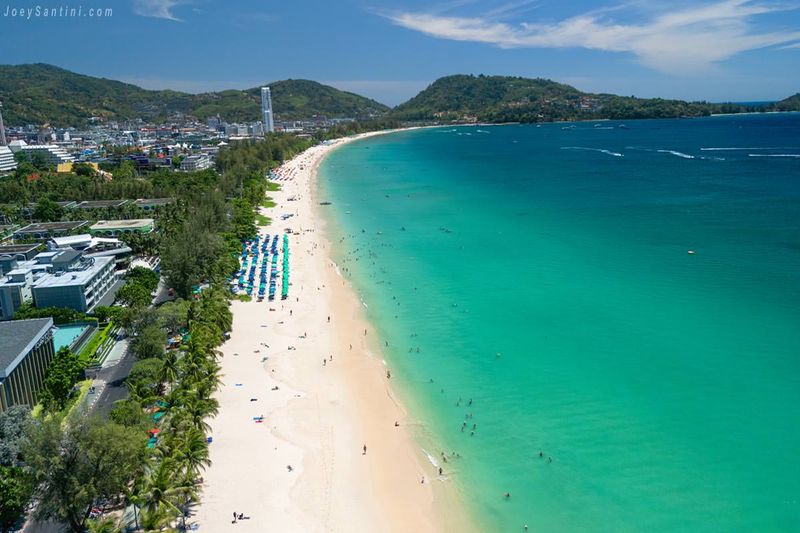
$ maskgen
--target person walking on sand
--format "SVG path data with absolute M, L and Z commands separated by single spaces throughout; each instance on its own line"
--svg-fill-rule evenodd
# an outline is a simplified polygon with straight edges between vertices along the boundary
M 365 443 L 363 446 L 363 450 L 362 455 L 366 455 L 367 451 L 367 447 Z

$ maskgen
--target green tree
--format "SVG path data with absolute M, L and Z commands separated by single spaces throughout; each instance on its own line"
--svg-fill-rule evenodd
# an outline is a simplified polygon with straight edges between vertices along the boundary
M 62 347 L 56 354 L 48 366 L 39 398 L 47 412 L 59 411 L 65 407 L 73 387 L 80 377 L 83 369 L 78 355 L 70 351 L 68 347 Z
M 111 517 L 106 517 L 104 518 L 100 518 L 90 519 L 87 523 L 87 533 L 122 533 L 124 530 L 117 525 L 117 521 Z
M 113 321 L 117 324 L 120 324 L 126 321 L 125 315 L 130 311 L 123 306 L 97 306 L 93 312 L 94 316 L 101 322 Z
M 59 417 L 51 417 L 31 427 L 28 443 L 24 451 L 26 464 L 34 478 L 34 495 L 38 502 L 34 516 L 40 520 L 54 520 L 63 524 L 76 533 L 84 533 L 89 510 L 94 502 L 101 498 L 112 499 L 123 494 L 142 466 L 145 458 L 146 436 L 138 430 L 95 419 L 82 420 L 77 424 L 65 427 Z
M 33 489 L 30 478 L 22 468 L 18 467 L 12 467 L 0 466 L 0 530 L 5 531 L 9 531 L 14 525 L 18 523 L 30 499 Z
M 85 163 L 74 163 L 72 167 L 72 172 L 78 176 L 95 177 L 97 173 L 92 165 Z
M 119 165 L 112 173 L 114 180 L 124 180 L 134 178 L 136 175 L 136 168 L 133 162 L 129 160 L 122 160 Z
M 151 269 L 145 267 L 137 266 L 132 269 L 125 275 L 129 283 L 133 283 L 141 285 L 146 288 L 150 292 L 156 290 L 159 280 L 159 275 Z
M 143 285 L 136 283 L 126 282 L 116 293 L 116 301 L 130 307 L 137 308 L 146 307 L 150 304 L 152 299 L 151 292 Z
M 36 219 L 43 222 L 54 222 L 59 221 L 63 218 L 65 210 L 61 206 L 47 198 L 41 198 L 38 202 L 34 210 L 33 216 Z
M 120 425 L 127 427 L 136 428 L 140 430 L 145 431 L 151 427 L 152 423 L 148 415 L 144 411 L 141 405 L 136 401 L 129 399 L 116 401 L 109 415 L 110 420 Z
M 130 349 L 138 359 L 158 358 L 163 356 L 165 350 L 166 336 L 163 330 L 156 324 L 150 324 L 143 329 L 133 339 L 130 344 Z
M 26 406 L 13 406 L 0 414 L 0 465 L 5 466 L 18 466 L 20 461 L 20 452 L 21 446 L 24 441 L 26 428 L 31 421 L 30 409 Z
M 177 300 L 166 302 L 159 306 L 156 311 L 160 325 L 168 331 L 172 333 L 177 333 L 180 329 L 185 328 L 188 324 L 188 315 L 191 302 L 187 300 L 177 299 Z

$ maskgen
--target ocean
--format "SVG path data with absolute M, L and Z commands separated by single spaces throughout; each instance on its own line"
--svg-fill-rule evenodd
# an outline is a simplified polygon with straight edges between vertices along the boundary
M 327 208 L 341 269 L 353 281 L 378 336 L 396 388 L 419 424 L 418 441 L 459 490 L 482 531 L 604 531 L 800 531 L 800 114 L 765 114 L 670 120 L 435 128 L 401 132 L 354 142 L 331 153 L 320 169 L 320 197 L 333 202 Z

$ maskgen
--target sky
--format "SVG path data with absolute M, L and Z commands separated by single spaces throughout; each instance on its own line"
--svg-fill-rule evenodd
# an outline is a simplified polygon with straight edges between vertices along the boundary
M 800 0 L 412 0 L 0 0 L 0 37 L 5 51 L 2 61 L 15 64 L 45 62 L 84 74 L 122 80 L 153 89 L 165 88 L 193 92 L 252 87 L 287 78 L 312 79 L 395 105 L 415 95 L 438 77 L 453 74 L 484 74 L 550 78 L 585 91 L 709 101 L 759 101 L 780 99 L 800 91 Z M 45 10 L 62 7 L 81 8 L 80 17 L 44 16 Z M 89 9 L 112 9 L 108 17 L 89 16 Z M 28 16 L 27 10 L 38 5 L 41 10 Z M 12 16 L 14 10 L 23 10 L 24 15 Z

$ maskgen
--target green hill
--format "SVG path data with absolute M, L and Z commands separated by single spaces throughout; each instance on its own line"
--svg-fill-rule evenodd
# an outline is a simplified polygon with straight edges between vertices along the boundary
M 122 82 L 78 74 L 46 64 L 13 65 L 0 65 L 0 94 L 5 122 L 10 125 L 51 123 L 56 126 L 79 126 L 92 117 L 121 120 L 130 119 L 158 120 L 177 113 L 192 115 L 202 120 L 217 113 L 228 122 L 260 120 L 260 89 L 231 90 L 194 95 L 170 90 L 151 91 Z M 308 80 L 284 80 L 270 83 L 275 114 L 278 120 L 293 120 L 321 115 L 332 118 L 341 117 L 359 117 L 385 114 L 389 108 L 373 100 Z
M 784 110 L 797 109 L 800 105 L 796 96 L 765 108 L 751 108 L 737 104 L 711 104 L 704 102 L 689 102 L 656 98 L 645 99 L 604 94 L 584 93 L 571 86 L 544 79 L 531 79 L 516 77 L 455 75 L 438 79 L 415 97 L 394 109 L 391 116 L 401 120 L 441 120 L 495 122 L 532 122 L 556 120 L 625 119 L 691 117 L 722 113 L 777 109 Z
M 775 103 L 773 107 L 775 111 L 800 111 L 800 93 L 798 93 L 785 99 Z

